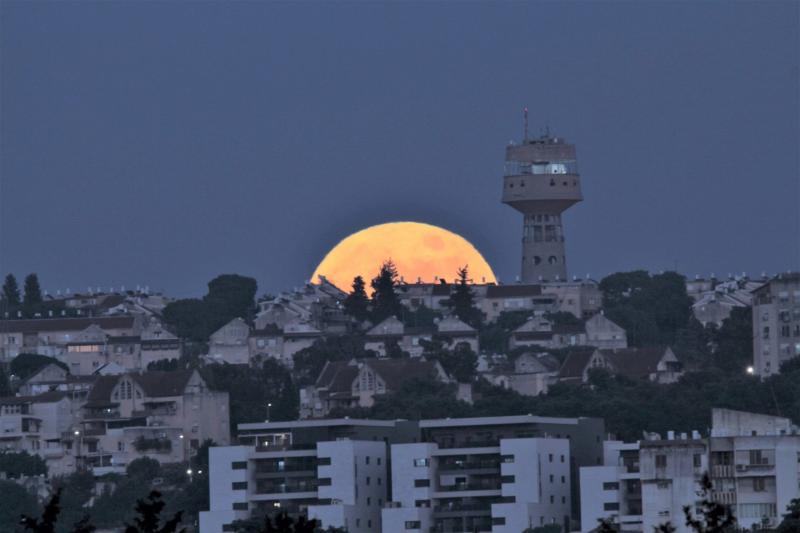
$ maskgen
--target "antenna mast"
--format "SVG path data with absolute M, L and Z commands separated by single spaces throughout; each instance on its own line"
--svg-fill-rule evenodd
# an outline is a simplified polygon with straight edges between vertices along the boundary
M 527 142 L 528 138 L 528 108 L 526 105 L 523 110 L 524 116 L 524 130 L 523 141 Z

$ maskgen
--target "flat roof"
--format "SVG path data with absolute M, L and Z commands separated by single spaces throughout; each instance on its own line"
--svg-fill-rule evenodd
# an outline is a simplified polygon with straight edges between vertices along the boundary
M 539 423 L 537 424 L 560 424 L 577 425 L 580 420 L 586 418 L 570 418 L 548 417 L 529 415 L 489 417 L 459 418 L 453 418 L 422 420 L 419 422 L 420 428 L 451 427 L 476 426 L 507 425 Z
M 320 427 L 334 427 L 353 426 L 376 427 L 392 427 L 396 425 L 397 421 L 393 420 L 378 420 L 362 419 L 338 418 L 336 419 L 315 419 L 274 422 L 244 423 L 238 424 L 237 428 L 239 431 L 268 430 L 297 428 Z

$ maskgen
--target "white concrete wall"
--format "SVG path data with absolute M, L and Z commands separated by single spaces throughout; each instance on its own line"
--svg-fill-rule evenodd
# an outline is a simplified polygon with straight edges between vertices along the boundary
M 222 526 L 238 519 L 246 519 L 249 515 L 249 511 L 233 511 L 233 503 L 247 502 L 250 494 L 254 492 L 255 486 L 250 474 L 250 463 L 247 469 L 233 469 L 232 463 L 246 461 L 253 448 L 244 446 L 228 446 L 209 448 L 209 511 L 200 513 L 200 533 L 222 533 Z M 232 491 L 232 482 L 248 482 L 248 491 Z

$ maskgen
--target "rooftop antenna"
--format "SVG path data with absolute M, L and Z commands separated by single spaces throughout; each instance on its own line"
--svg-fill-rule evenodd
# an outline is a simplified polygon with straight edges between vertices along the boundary
M 527 141 L 528 139 L 528 108 L 526 105 L 523 110 L 524 118 L 524 132 L 523 141 Z

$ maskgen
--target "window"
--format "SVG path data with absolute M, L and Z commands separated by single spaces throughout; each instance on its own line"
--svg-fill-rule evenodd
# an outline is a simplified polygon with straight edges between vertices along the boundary
M 609 491 L 612 490 L 618 490 L 619 488 L 619 483 L 617 482 L 604 482 L 603 485 L 603 490 Z
M 318 482 L 318 486 L 330 486 L 332 482 L 331 479 L 332 478 L 319 478 Z
M 356 521 L 356 527 L 360 527 L 360 523 L 361 519 L 359 518 L 357 518 Z
M 501 483 L 505 484 L 510 483 L 514 483 L 515 481 L 515 476 L 513 475 L 504 475 L 502 476 L 501 477 Z
M 371 482 L 371 478 L 372 477 L 368 476 L 366 478 L 366 485 L 369 486 Z
M 562 454 L 560 457 L 560 462 L 563 463 L 565 462 L 565 455 Z
M 317 460 L 317 465 L 320 466 L 326 466 L 331 465 L 331 458 L 329 457 L 318 457 Z
M 655 464 L 656 468 L 666 468 L 667 464 L 667 456 L 663 454 L 659 454 L 655 456 Z
M 371 457 L 367 456 L 365 458 L 365 464 L 368 465 L 370 464 L 370 458 Z
M 246 502 L 234 502 L 233 505 L 233 510 L 242 510 L 244 511 L 248 510 L 248 503 Z
M 753 490 L 756 492 L 762 492 L 766 490 L 766 479 L 757 477 L 753 479 Z
M 372 527 L 372 523 L 371 519 L 367 521 L 367 525 L 369 529 L 370 528 Z
M 232 490 L 247 490 L 248 483 L 246 481 L 244 482 L 233 482 L 232 485 Z
M 377 478 L 377 483 L 379 486 L 382 485 L 382 478 L 380 477 Z
M 367 506 L 371 505 L 371 497 L 367 497 L 366 500 L 366 504 Z
M 493 517 L 492 520 L 492 525 L 505 525 L 506 521 L 505 517 L 500 516 L 502 517 Z
M 553 454 L 549 454 L 549 457 L 548 458 L 550 463 L 554 462 L 553 461 Z
M 702 465 L 702 458 L 701 454 L 694 454 L 693 457 L 693 467 L 696 468 L 700 468 Z
M 562 474 L 561 479 L 562 484 L 564 484 L 566 481 L 566 479 L 564 475 L 563 476 Z
M 430 500 L 416 500 L 415 503 L 415 507 L 428 508 L 430 507 Z
M 604 510 L 607 511 L 615 511 L 619 510 L 619 503 L 615 502 L 608 502 L 604 503 Z
M 563 505 L 564 504 L 566 503 L 566 497 L 564 496 L 562 496 L 561 500 Z
M 554 504 L 554 495 L 550 495 L 550 503 L 553 504 Z
M 376 459 L 376 463 L 379 467 L 380 466 L 382 462 L 382 458 L 381 457 L 377 457 Z
M 405 521 L 405 522 L 404 526 L 406 530 L 417 530 L 421 528 L 421 522 L 419 521 Z
M 429 466 L 429 460 L 426 458 L 422 458 L 420 459 L 415 459 L 414 462 L 414 466 L 417 467 L 425 467 Z
M 417 487 L 429 487 L 430 485 L 430 480 L 428 479 L 416 479 L 414 482 L 414 486 Z
M 554 481 L 554 476 L 555 475 L 551 474 L 550 473 L 549 478 L 550 483 L 553 483 Z
M 231 469 L 236 470 L 243 470 L 247 468 L 247 461 L 235 461 L 237 462 L 232 462 L 231 467 Z

